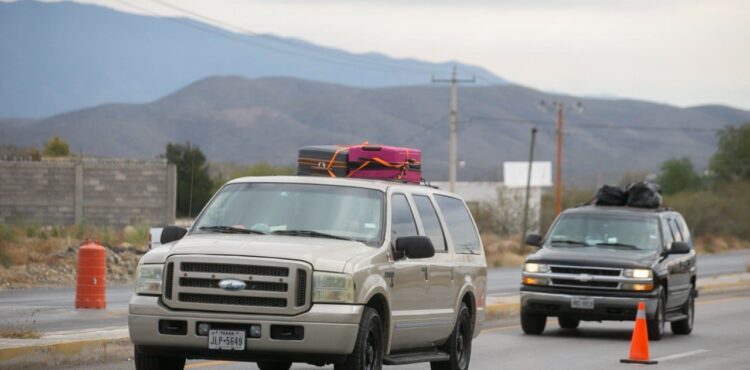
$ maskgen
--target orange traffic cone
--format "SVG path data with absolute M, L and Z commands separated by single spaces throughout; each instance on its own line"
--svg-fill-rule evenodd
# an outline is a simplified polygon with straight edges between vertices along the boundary
M 658 364 L 658 361 L 650 360 L 649 352 L 648 335 L 646 319 L 645 302 L 639 302 L 631 344 L 629 359 L 620 359 L 620 363 Z

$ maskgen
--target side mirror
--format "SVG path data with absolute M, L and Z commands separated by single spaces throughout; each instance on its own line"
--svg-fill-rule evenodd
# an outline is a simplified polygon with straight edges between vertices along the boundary
M 181 227 L 175 226 L 167 226 L 163 228 L 160 238 L 161 244 L 169 243 L 180 239 L 186 235 L 187 229 Z
M 525 244 L 528 245 L 537 247 L 541 247 L 542 245 L 543 240 L 541 235 L 537 234 L 528 234 L 525 240 Z
M 430 239 L 425 236 L 408 236 L 404 237 L 401 237 L 396 240 L 396 252 L 411 259 L 429 258 L 434 256 L 434 248 Z
M 670 249 L 669 254 L 685 254 L 690 253 L 691 248 L 689 244 L 684 242 L 673 242 Z

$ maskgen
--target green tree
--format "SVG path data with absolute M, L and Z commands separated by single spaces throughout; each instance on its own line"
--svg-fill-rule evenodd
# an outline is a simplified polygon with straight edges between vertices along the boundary
M 735 127 L 729 126 L 719 132 L 719 146 L 717 151 L 711 159 L 710 168 L 716 177 L 722 180 L 737 179 L 750 179 L 750 123 L 746 123 L 739 127 Z
M 199 148 L 189 142 L 183 144 L 167 143 L 165 157 L 168 162 L 176 166 L 177 174 L 177 215 L 181 217 L 188 216 L 195 216 L 205 205 L 212 195 L 212 191 L 213 183 L 209 175 L 205 156 Z
M 699 188 L 701 184 L 701 180 L 698 174 L 695 173 L 692 163 L 687 157 L 669 159 L 661 165 L 661 173 L 658 180 L 664 194 L 673 194 L 688 190 L 695 190 Z
M 68 143 L 66 142 L 58 136 L 54 136 L 54 137 L 44 144 L 44 155 L 51 157 L 62 157 L 69 156 L 70 152 Z

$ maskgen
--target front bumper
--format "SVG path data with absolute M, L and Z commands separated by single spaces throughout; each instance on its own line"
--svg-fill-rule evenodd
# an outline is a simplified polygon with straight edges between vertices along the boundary
M 520 293 L 521 307 L 524 313 L 540 314 L 548 316 L 566 316 L 591 321 L 602 321 L 606 320 L 623 321 L 635 320 L 638 303 L 642 301 L 646 303 L 646 314 L 649 319 L 655 316 L 658 303 L 658 291 L 643 294 L 639 296 L 617 296 L 597 295 L 587 292 L 585 294 L 544 292 L 534 291 L 523 288 Z M 571 307 L 571 302 L 574 296 L 594 297 L 594 309 L 575 309 Z
M 242 359 L 251 360 L 266 358 L 274 358 L 278 355 L 291 355 L 295 358 L 317 357 L 315 355 L 345 355 L 351 353 L 358 333 L 358 328 L 363 309 L 362 305 L 324 304 L 313 304 L 308 312 L 293 316 L 282 316 L 171 310 L 160 303 L 159 297 L 145 296 L 134 296 L 129 303 L 129 331 L 131 340 L 139 349 L 186 356 L 190 358 Z M 246 350 L 235 352 L 208 350 L 208 336 L 198 336 L 196 330 L 197 322 L 206 322 L 229 325 L 236 324 L 261 324 L 261 338 L 246 338 Z M 302 326 L 304 335 L 301 340 L 280 340 L 271 338 L 271 325 L 287 325 Z M 186 334 L 160 334 L 159 327 L 159 320 L 181 320 L 187 322 Z

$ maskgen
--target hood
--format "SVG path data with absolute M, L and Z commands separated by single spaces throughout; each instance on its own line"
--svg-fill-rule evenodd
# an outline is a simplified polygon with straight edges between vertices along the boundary
M 624 268 L 651 268 L 657 260 L 659 256 L 658 251 L 643 251 L 621 250 L 605 248 L 585 247 L 551 247 L 545 246 L 538 251 L 527 258 L 527 262 L 536 262 L 548 264 L 554 264 Z
M 189 234 L 179 241 L 167 244 L 148 253 L 144 258 L 144 263 L 163 263 L 170 255 L 203 254 L 287 259 L 307 262 L 311 264 L 314 270 L 337 272 L 342 272 L 347 262 L 354 257 L 369 253 L 375 253 L 377 249 L 355 241 L 340 240 L 320 238 L 270 235 L 219 234 Z

